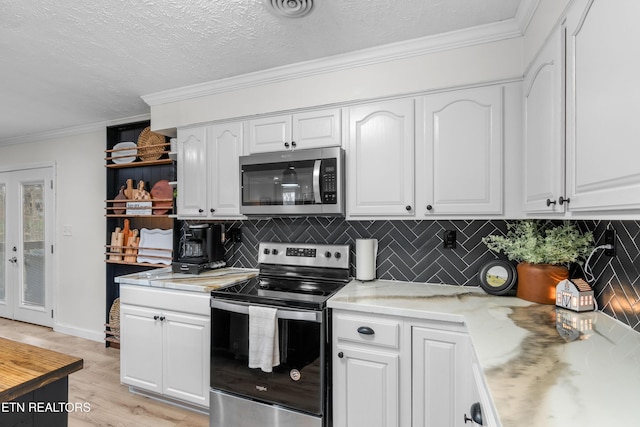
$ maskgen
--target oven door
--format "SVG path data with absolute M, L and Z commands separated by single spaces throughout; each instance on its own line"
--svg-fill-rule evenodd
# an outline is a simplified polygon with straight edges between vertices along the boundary
M 282 153 L 267 153 L 240 157 L 241 205 L 241 213 L 249 215 L 267 215 L 271 214 L 294 215 L 344 215 L 343 198 L 344 188 L 342 176 L 344 153 L 340 147 L 306 150 Z
M 324 369 L 325 363 L 324 345 L 325 325 L 322 311 L 296 310 L 278 308 L 279 343 L 281 363 L 270 373 L 266 373 L 259 369 L 249 369 L 248 364 L 249 334 L 249 305 L 244 303 L 212 298 L 211 303 L 211 339 L 210 382 L 212 389 L 316 415 L 322 416 L 323 412 Z

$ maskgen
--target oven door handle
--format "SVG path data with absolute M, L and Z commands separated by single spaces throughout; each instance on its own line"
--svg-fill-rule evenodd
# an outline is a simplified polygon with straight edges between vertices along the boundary
M 273 307 L 277 309 L 277 319 L 294 320 L 309 321 L 318 323 L 322 323 L 322 312 L 318 311 L 304 311 L 285 309 L 287 308 Z M 211 298 L 210 303 L 211 308 L 242 314 L 249 314 L 249 304 L 233 303 Z

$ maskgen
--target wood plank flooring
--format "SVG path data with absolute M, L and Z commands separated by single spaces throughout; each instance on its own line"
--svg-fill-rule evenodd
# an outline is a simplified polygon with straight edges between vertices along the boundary
M 85 368 L 69 376 L 69 402 L 90 408 L 88 412 L 73 412 L 69 414 L 69 427 L 97 426 L 140 427 L 207 427 L 209 423 L 208 416 L 131 393 L 119 380 L 119 349 L 105 348 L 104 344 L 55 332 L 48 328 L 0 318 L 0 337 L 17 341 L 83 358 Z

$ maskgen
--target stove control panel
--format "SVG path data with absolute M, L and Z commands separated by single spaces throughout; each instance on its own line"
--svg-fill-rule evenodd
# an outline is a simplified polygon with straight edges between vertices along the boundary
M 259 244 L 258 261 L 261 264 L 273 264 L 297 266 L 325 267 L 349 269 L 350 249 L 349 245 L 335 245 L 319 244 L 297 243 L 263 242 Z
M 305 248 L 291 247 L 287 247 L 286 250 L 286 256 L 301 257 L 309 257 L 313 258 L 316 257 L 316 249 L 314 248 Z

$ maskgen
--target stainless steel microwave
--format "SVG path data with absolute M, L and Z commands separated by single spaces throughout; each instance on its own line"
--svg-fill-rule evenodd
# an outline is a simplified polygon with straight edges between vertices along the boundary
M 254 154 L 240 157 L 241 213 L 247 215 L 282 216 L 344 216 L 344 150 L 339 147 Z

